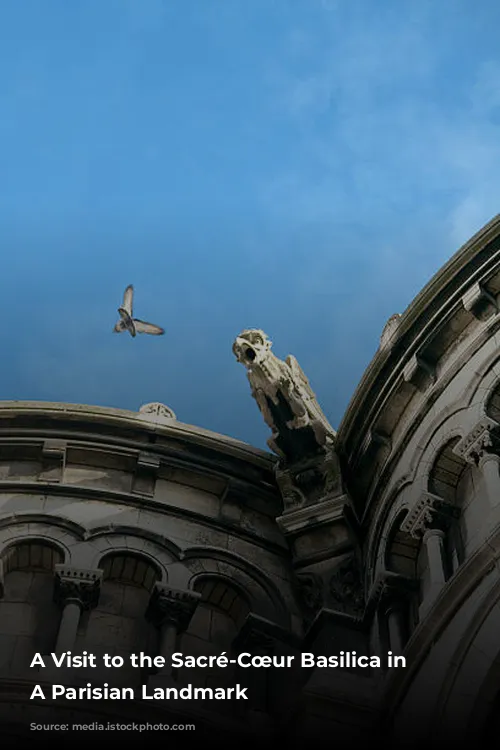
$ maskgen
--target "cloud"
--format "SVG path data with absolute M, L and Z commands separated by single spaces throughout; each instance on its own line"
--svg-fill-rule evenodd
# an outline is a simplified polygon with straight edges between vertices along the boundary
M 369 14 L 362 24 L 355 24 L 339 4 L 325 14 L 315 51 L 305 32 L 289 31 L 288 43 L 270 67 L 269 82 L 280 115 L 297 126 L 301 141 L 286 169 L 262 186 L 262 198 L 272 211 L 281 211 L 285 206 L 294 222 L 324 219 L 334 223 L 347 218 L 366 223 L 383 216 L 390 231 L 395 231 L 397 217 L 412 210 L 417 232 L 419 223 L 439 201 L 442 225 L 448 227 L 448 253 L 496 213 L 500 201 L 500 177 L 496 167 L 500 153 L 500 131 L 497 116 L 500 110 L 500 60 L 471 59 L 471 70 L 461 79 L 461 71 L 450 71 L 449 49 L 441 50 L 439 35 L 431 33 L 435 19 L 425 3 L 419 11 L 415 5 L 402 4 L 401 12 L 381 13 L 378 18 Z

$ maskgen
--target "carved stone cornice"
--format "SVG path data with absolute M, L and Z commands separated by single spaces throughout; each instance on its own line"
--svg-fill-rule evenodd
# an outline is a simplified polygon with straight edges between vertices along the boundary
M 278 525 L 285 535 L 294 535 L 299 533 L 304 530 L 311 530 L 313 526 L 318 526 L 326 524 L 344 522 L 344 509 L 349 503 L 349 499 L 346 494 L 335 498 L 323 500 L 317 503 L 287 511 L 281 516 L 276 519 Z
M 498 437 L 495 433 L 499 426 L 495 421 L 487 417 L 485 417 L 454 447 L 453 452 L 458 456 L 468 463 L 477 466 L 485 455 L 490 453 L 497 454 L 500 452 L 500 441 Z
M 188 627 L 202 594 L 189 590 L 184 590 L 176 589 L 164 584 L 156 583 L 146 611 L 146 618 L 151 622 L 158 627 L 170 624 L 175 626 L 178 633 L 184 632 Z
M 424 493 L 409 512 L 401 524 L 400 529 L 414 538 L 421 539 L 426 530 L 435 526 L 446 529 L 452 519 L 459 517 L 459 509 L 455 506 L 439 497 L 430 493 Z
M 54 600 L 63 607 L 68 603 L 73 602 L 77 603 L 82 609 L 87 610 L 94 608 L 98 604 L 103 571 L 99 569 L 83 569 L 65 566 L 66 565 L 55 565 Z

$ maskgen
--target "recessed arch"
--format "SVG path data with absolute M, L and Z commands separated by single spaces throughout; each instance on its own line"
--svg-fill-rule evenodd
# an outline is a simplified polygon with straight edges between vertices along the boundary
M 64 563 L 65 557 L 64 551 L 57 545 L 44 539 L 39 539 L 35 538 L 20 540 L 13 542 L 5 547 L 2 552 L 0 557 L 4 575 L 13 572 L 27 571 L 34 572 L 53 572 L 56 565 Z
M 191 583 L 192 590 L 201 594 L 200 603 L 206 605 L 227 615 L 234 623 L 236 627 L 240 627 L 251 610 L 250 600 L 243 589 L 238 585 L 222 576 L 202 574 L 193 579 Z
M 408 509 L 402 509 L 394 519 L 389 532 L 385 549 L 384 562 L 385 568 L 390 571 L 404 576 L 408 578 L 415 579 L 417 575 L 417 563 L 422 541 L 416 539 L 406 532 L 401 530 L 401 526 L 408 513 Z
M 451 503 L 455 503 L 458 485 L 468 464 L 459 456 L 454 453 L 454 449 L 460 440 L 460 436 L 455 436 L 446 443 L 438 452 L 435 458 L 429 475 L 428 484 L 429 491 L 434 494 Z
M 99 567 L 103 572 L 103 581 L 110 581 L 139 587 L 151 592 L 156 582 L 161 581 L 162 577 L 162 572 L 159 566 L 152 561 L 149 557 L 138 553 L 126 551 L 115 551 L 107 554 L 100 560 Z
M 240 556 L 217 548 L 191 548 L 185 552 L 183 561 L 185 566 L 191 571 L 190 589 L 200 574 L 209 574 L 221 576 L 239 586 L 248 599 L 253 613 L 289 628 L 293 606 L 292 602 L 286 603 L 277 585 L 265 575 L 263 571 Z

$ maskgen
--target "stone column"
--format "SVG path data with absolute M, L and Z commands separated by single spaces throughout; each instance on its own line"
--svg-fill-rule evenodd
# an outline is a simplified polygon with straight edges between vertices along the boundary
M 158 656 L 162 656 L 165 660 L 164 666 L 160 668 L 157 674 L 149 678 L 148 684 L 152 686 L 162 686 L 174 680 L 171 661 L 179 635 L 184 632 L 188 627 L 201 595 L 193 591 L 175 589 L 167 585 L 156 583 L 146 613 L 146 618 L 159 629 L 160 641 Z
M 394 655 L 402 655 L 405 648 L 408 635 L 409 615 L 409 607 L 411 598 L 415 593 L 416 581 L 397 574 L 386 571 L 376 584 L 373 596 L 377 602 L 378 611 L 386 625 L 388 641 L 388 649 L 392 651 Z
M 499 426 L 492 420 L 485 417 L 454 448 L 454 452 L 467 463 L 476 466 L 482 473 L 484 480 L 487 498 L 491 508 L 495 508 L 500 502 L 500 441 L 498 433 Z
M 484 453 L 478 462 L 478 466 L 482 472 L 485 484 L 489 504 L 493 510 L 500 502 L 500 457 L 493 453 Z
M 401 603 L 396 602 L 392 602 L 387 606 L 385 614 L 386 614 L 390 649 L 395 655 L 401 655 L 403 652 L 405 644 L 403 616 Z
M 429 587 L 420 606 L 420 614 L 424 614 L 429 609 L 440 594 L 447 581 L 448 573 L 445 566 L 444 541 L 447 533 L 454 520 L 458 519 L 460 511 L 456 506 L 431 493 L 424 493 L 420 499 L 408 514 L 401 526 L 401 530 L 422 541 L 426 551 L 429 569 Z
M 96 606 L 99 599 L 102 571 L 72 568 L 61 565 L 55 565 L 55 579 L 54 598 L 62 608 L 62 615 L 55 649 L 55 653 L 59 655 L 66 651 L 73 649 L 77 634 L 81 613 Z
M 423 542 L 426 548 L 427 556 L 428 560 L 431 586 L 435 587 L 440 591 L 446 582 L 446 575 L 444 563 L 444 546 L 445 530 L 437 526 L 432 526 L 427 529 L 423 535 Z

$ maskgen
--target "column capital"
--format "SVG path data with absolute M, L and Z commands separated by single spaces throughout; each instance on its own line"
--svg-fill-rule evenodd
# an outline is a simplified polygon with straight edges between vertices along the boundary
M 146 618 L 158 627 L 168 624 L 174 625 L 179 633 L 186 630 L 194 613 L 202 594 L 189 590 L 184 590 L 176 589 L 165 584 L 156 583 L 153 590 L 146 612 Z
M 499 426 L 496 422 L 488 417 L 483 417 L 466 436 L 461 439 L 453 449 L 454 453 L 468 463 L 477 466 L 487 456 L 500 454 L 500 442 L 499 438 L 496 434 Z
M 86 610 L 94 608 L 98 603 L 103 572 L 101 569 L 83 569 L 61 565 L 56 565 L 55 570 L 54 593 L 54 600 L 62 606 L 70 602 L 78 604 L 82 609 Z
M 401 531 L 408 534 L 414 538 L 418 539 L 422 538 L 426 530 L 434 528 L 439 529 L 446 530 L 450 522 L 459 517 L 459 509 L 455 506 L 439 497 L 430 493 L 424 493 L 410 510 L 400 526 Z

